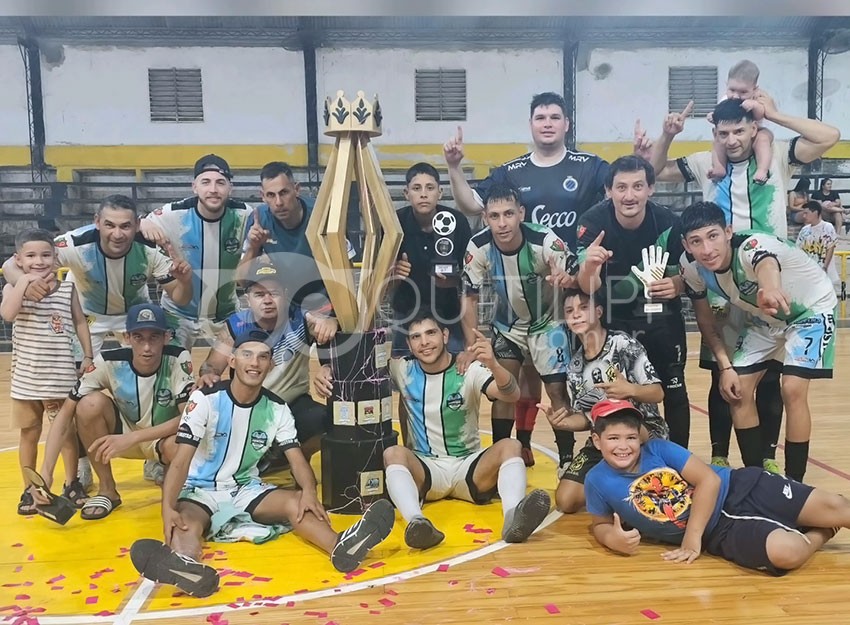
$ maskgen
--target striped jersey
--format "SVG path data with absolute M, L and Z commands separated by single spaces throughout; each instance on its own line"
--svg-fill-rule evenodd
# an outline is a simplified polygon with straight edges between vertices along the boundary
M 54 292 L 37 302 L 24 299 L 14 322 L 12 332 L 11 398 L 21 400 L 43 400 L 64 398 L 77 382 L 77 377 L 71 342 L 71 335 L 73 331 L 72 306 L 74 284 L 68 281 L 62 281 Z
M 122 348 L 104 351 L 97 355 L 69 396 L 76 401 L 94 391 L 108 391 L 113 398 L 124 420 L 135 429 L 149 428 L 166 422 L 179 415 L 179 405 L 186 402 L 194 382 L 191 357 L 188 351 L 178 346 L 166 345 L 163 350 L 161 365 L 155 373 L 145 376 L 138 374 L 132 366 L 133 354 L 131 348 Z
M 831 282 L 823 269 L 804 252 L 789 242 L 767 234 L 750 232 L 732 235 L 732 263 L 728 270 L 721 272 L 711 272 L 683 254 L 681 266 L 686 285 L 687 294 L 694 299 L 704 298 L 708 290 L 717 293 L 732 304 L 760 318 L 771 325 L 780 327 L 793 322 L 799 322 L 815 314 L 833 312 L 838 302 Z M 789 299 L 790 316 L 780 310 L 775 316 L 769 316 L 758 307 L 757 296 L 760 287 L 755 271 L 756 265 L 768 258 L 773 258 L 779 263 L 781 287 Z
M 465 374 L 459 374 L 454 355 L 448 368 L 438 373 L 425 373 L 417 359 L 411 356 L 403 359 L 392 359 L 389 364 L 390 375 L 399 392 L 407 412 L 408 434 L 412 441 L 413 451 L 420 455 L 432 457 L 465 457 L 481 449 L 479 430 L 479 399 L 493 379 L 491 371 L 476 360 L 471 363 Z
M 287 402 L 292 402 L 298 397 L 309 393 L 309 365 L 310 351 L 309 336 L 301 309 L 295 309 L 287 323 L 270 333 L 270 346 L 273 350 L 273 358 L 274 365 L 266 377 L 263 386 Z M 227 318 L 225 326 L 233 342 L 241 334 L 256 329 L 266 332 L 255 322 L 251 309 L 245 309 L 237 312 Z
M 473 236 L 468 244 L 463 271 L 464 286 L 468 291 L 477 292 L 489 276 L 496 297 L 493 324 L 500 331 L 507 332 L 515 329 L 528 334 L 537 334 L 546 330 L 554 320 L 555 304 L 554 289 L 544 278 L 550 274 L 550 261 L 574 275 L 578 270 L 577 258 L 551 229 L 536 224 L 524 222 L 520 224 L 523 237 L 522 245 L 515 252 L 505 253 L 499 250 L 495 244 L 490 229 L 486 228 Z
M 193 294 L 191 301 L 184 306 L 179 306 L 164 292 L 161 301 L 162 307 L 167 311 L 187 319 L 212 319 L 220 322 L 239 308 L 234 274 L 240 258 L 246 231 L 246 222 L 251 213 L 250 207 L 241 201 L 229 200 L 221 217 L 213 222 L 203 218 L 197 209 L 198 198 L 194 196 L 177 202 L 173 202 L 153 211 L 145 217 L 163 230 L 194 271 L 192 280 Z
M 105 255 L 100 245 L 100 231 L 92 224 L 57 237 L 54 242 L 59 264 L 70 269 L 69 279 L 76 284 L 82 309 L 88 314 L 99 315 L 124 315 L 132 305 L 151 302 L 147 282 L 152 276 L 160 285 L 174 280 L 171 274 L 172 261 L 138 233 L 127 254 L 119 258 L 110 258 Z
M 769 179 L 763 186 L 752 181 L 756 168 L 755 154 L 745 161 L 727 163 L 727 175 L 717 183 L 707 176 L 712 164 L 711 152 L 700 152 L 677 160 L 677 164 L 686 182 L 695 182 L 701 186 L 704 200 L 716 203 L 723 209 L 728 223 L 732 225 L 733 232 L 752 230 L 770 233 L 781 238 L 787 238 L 787 195 L 792 188 L 791 177 L 797 166 L 802 165 L 793 154 L 797 138 L 789 142 L 776 141 L 773 145 Z
M 299 445 L 293 416 L 288 406 L 278 397 L 264 388 L 253 404 L 240 404 L 230 393 L 230 380 L 225 380 L 212 387 L 199 389 L 192 393 L 182 415 L 176 438 L 177 444 L 188 444 L 197 448 L 189 468 L 186 487 L 220 490 L 230 490 L 259 480 L 258 463 L 275 440 L 284 451 Z

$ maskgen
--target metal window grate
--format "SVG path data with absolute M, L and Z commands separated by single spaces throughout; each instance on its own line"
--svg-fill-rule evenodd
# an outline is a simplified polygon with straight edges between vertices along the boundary
M 466 71 L 462 69 L 440 69 L 436 70 L 415 70 L 415 115 L 416 121 L 465 121 L 467 116 Z
M 713 111 L 718 101 L 718 68 L 714 66 L 680 66 L 676 67 L 669 67 L 668 84 L 669 112 L 681 112 L 690 100 L 694 101 L 693 116 L 704 116 Z
M 148 69 L 150 112 L 150 119 L 154 122 L 204 122 L 201 69 L 190 69 L 169 68 L 165 69 Z

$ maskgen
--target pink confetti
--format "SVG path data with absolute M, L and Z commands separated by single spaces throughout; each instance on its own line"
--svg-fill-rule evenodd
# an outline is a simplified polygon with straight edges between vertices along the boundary
M 6 583 L 2 584 L 2 587 L 19 587 L 23 584 L 19 583 Z
M 51 579 L 46 582 L 46 583 L 50 584 L 54 584 L 67 578 L 63 575 L 58 575 Z
M 28 600 L 30 599 L 30 595 L 24 594 L 20 594 L 15 596 L 15 600 L 18 601 Z
M 244 584 L 246 582 L 242 581 L 228 581 L 223 584 L 226 586 L 240 586 Z
M 271 581 L 272 578 L 268 577 L 254 577 L 252 581 L 257 582 L 267 582 Z
M 454 586 L 458 584 L 459 583 L 458 580 L 451 580 L 447 583 L 451 586 Z
M 50 590 L 53 591 L 60 591 L 64 589 L 64 586 L 51 586 Z
M 385 593 L 389 595 L 396 596 L 398 595 L 398 592 L 392 589 L 385 589 Z
M 472 541 L 474 542 L 472 543 L 481 544 L 486 544 L 489 542 L 485 540 L 476 539 Z
M 437 569 L 438 572 L 446 572 L 449 570 L 450 566 L 449 564 L 440 564 Z
M 13 572 L 16 573 L 21 572 L 23 568 L 23 566 L 20 566 L 20 565 L 16 567 Z
M 19 548 L 24 546 L 23 543 L 16 543 L 11 545 L 12 548 Z
M 366 570 L 364 569 L 357 569 L 355 570 L 350 572 L 344 576 L 344 579 L 349 580 L 366 572 Z
M 377 562 L 370 565 L 369 564 L 369 568 L 374 569 L 380 568 L 385 566 L 385 563 L 381 561 L 382 562 Z
M 556 605 L 552 604 L 548 604 L 544 606 L 546 611 L 550 614 L 560 614 L 560 610 L 559 609 Z
M 495 594 L 496 591 L 495 588 L 489 588 L 485 591 L 487 595 L 491 595 Z
M 33 554 L 29 554 L 27 558 L 28 561 L 34 561 L 34 556 Z
M 369 614 L 377 615 L 381 614 L 381 612 L 377 610 L 371 610 L 370 609 Z
M 290 608 L 295 606 L 295 602 L 293 601 L 287 601 L 285 605 L 285 607 L 286 607 Z
M 94 590 L 98 588 L 99 587 L 95 584 L 91 583 L 90 582 L 89 587 L 90 590 Z
M 99 600 L 97 596 L 90 596 L 86 598 L 85 602 L 87 605 L 96 604 Z
M 368 603 L 360 603 L 359 605 L 361 608 L 368 609 L 369 605 Z
M 302 590 L 298 590 L 294 591 L 294 594 L 300 594 L 307 593 L 308 591 L 308 589 L 300 589 Z
M 71 594 L 75 594 L 74 595 L 82 593 L 80 592 L 82 591 L 78 589 L 71 592 Z
M 234 576 L 239 577 L 246 578 L 251 577 L 254 575 L 253 574 L 247 571 L 240 571 L 232 573 Z
M 395 605 L 395 602 L 391 600 L 386 598 L 382 598 L 377 602 L 383 605 L 385 607 L 391 607 Z
M 495 575 L 504 578 L 510 576 L 510 574 L 508 571 L 501 567 L 494 567 L 491 572 Z
M 652 610 L 648 609 L 645 609 L 640 612 L 642 615 L 651 620 L 656 620 L 661 618 L 659 614 L 658 614 Z
M 305 611 L 304 614 L 306 616 L 313 616 L 319 618 L 326 618 L 327 616 L 327 612 L 313 611 Z
M 95 616 L 105 617 L 106 616 L 111 616 L 115 614 L 114 612 L 108 610 L 104 610 L 95 614 Z

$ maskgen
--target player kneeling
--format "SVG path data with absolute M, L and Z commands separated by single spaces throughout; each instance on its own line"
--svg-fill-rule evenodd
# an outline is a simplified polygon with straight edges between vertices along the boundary
M 230 506 L 249 515 L 254 522 L 266 525 L 282 525 L 329 553 L 334 567 L 343 573 L 356 569 L 370 550 L 389 535 L 394 521 L 393 507 L 386 499 L 375 502 L 355 525 L 341 533 L 335 532 L 317 496 L 315 475 L 298 447 L 294 419 L 287 405 L 261 385 L 273 365 L 269 334 L 253 330 L 236 338 L 230 364 L 234 374 L 233 378 L 193 392 L 183 414 L 177 435 L 177 452 L 164 481 L 162 510 L 165 544 L 149 539 L 137 541 L 131 548 L 131 561 L 142 575 L 154 581 L 171 584 L 194 596 L 208 596 L 217 589 L 219 578 L 216 570 L 199 562 L 204 537 L 208 534 L 212 516 L 222 508 Z M 302 490 L 284 490 L 260 480 L 257 465 L 273 441 L 280 445 L 290 463 L 293 476 Z

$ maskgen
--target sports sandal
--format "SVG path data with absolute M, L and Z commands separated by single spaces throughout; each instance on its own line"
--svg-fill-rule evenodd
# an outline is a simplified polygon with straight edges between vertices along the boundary
M 195 597 L 206 597 L 218 590 L 219 574 L 215 569 L 175 552 L 162 542 L 151 539 L 139 539 L 131 545 L 130 555 L 132 563 L 140 574 L 151 581 L 172 585 Z
M 85 520 L 97 520 L 105 518 L 115 509 L 120 506 L 122 502 L 120 498 L 114 501 L 105 496 L 98 495 L 88 499 L 83 505 L 81 509 L 81 518 Z
M 79 509 L 83 507 L 88 499 L 88 495 L 85 489 L 79 479 L 74 479 L 71 483 L 64 486 L 62 496 L 71 501 L 75 508 Z
M 28 488 L 26 488 L 21 495 L 17 508 L 17 514 L 24 516 L 29 516 L 36 515 L 38 512 L 35 506 L 34 500 Z

